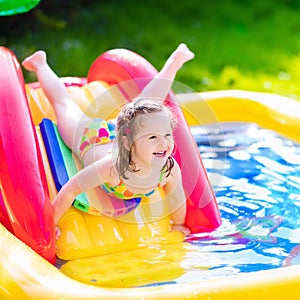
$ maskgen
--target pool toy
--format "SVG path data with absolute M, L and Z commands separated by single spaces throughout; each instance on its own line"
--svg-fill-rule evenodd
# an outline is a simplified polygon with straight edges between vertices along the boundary
M 27 12 L 36 6 L 40 1 L 41 0 L 13 0 L 15 1 L 7 0 L 0 0 L 0 16 L 8 16 Z
M 164 298 L 175 299 L 277 299 L 289 296 L 296 297 L 300 295 L 299 286 L 300 266 L 291 266 L 280 269 L 253 272 L 198 282 L 181 284 L 171 284 L 172 280 L 182 272 L 181 265 L 181 260 L 188 250 L 180 240 L 180 236 L 175 234 L 165 235 L 149 248 L 138 249 L 134 247 L 130 249 L 122 244 L 118 244 L 121 252 L 115 255 L 102 245 L 104 256 L 99 256 L 94 260 L 87 258 L 72 260 L 61 268 L 64 274 L 0 225 L 0 283 L 0 294 L 3 299 L 86 299 L 142 299 L 160 299 Z M 299 142 L 299 104 L 286 98 L 273 95 L 236 91 L 213 92 L 177 95 L 177 100 L 180 104 L 190 125 L 209 123 L 218 121 L 251 121 L 271 129 L 275 129 L 286 136 Z M 133 233 L 133 238 L 143 236 L 150 240 L 152 229 L 160 230 L 167 227 L 167 221 L 154 222 L 153 228 L 143 228 L 141 233 L 140 228 L 134 227 L 127 219 L 127 224 L 121 229 L 114 225 L 115 219 L 104 219 L 103 224 L 104 228 L 119 228 L 122 235 L 109 235 L 111 244 Z M 27 92 L 34 124 L 39 124 L 45 116 L 54 116 L 47 104 L 39 94 L 38 90 L 27 86 Z M 61 229 L 74 241 L 74 228 L 89 221 L 92 228 L 98 227 L 97 218 L 73 208 L 65 218 L 63 222 L 66 229 Z M 70 92 L 82 105 L 82 91 L 79 87 L 85 81 L 80 79 L 66 79 L 66 84 L 77 82 Z M 55 194 L 55 186 L 50 167 L 44 164 L 50 198 Z M 96 271 L 88 285 L 77 281 L 85 282 L 85 268 L 95 262 L 99 265 L 104 264 L 102 269 L 87 269 L 92 272 Z M 62 255 L 78 256 L 69 243 L 66 250 L 66 239 L 57 242 L 63 251 Z M 113 288 L 109 287 L 111 282 L 116 282 L 115 276 L 123 272 L 125 282 L 122 288 Z M 146 273 L 154 278 L 159 273 L 164 284 L 147 286 Z M 90 82 L 87 88 L 90 94 L 103 84 L 98 82 Z M 45 159 L 45 151 L 38 129 L 37 136 L 40 145 L 41 156 Z M 84 257 L 93 255 L 94 244 L 90 249 L 80 249 Z M 111 92 L 118 94 L 120 102 L 124 101 L 127 85 L 120 95 L 116 89 Z M 84 232 L 79 232 L 79 239 L 85 239 L 86 227 L 82 226 Z M 139 276 L 146 280 L 139 282 L 140 287 L 133 287 L 136 283 Z M 149 257 L 149 265 L 138 257 Z M 102 275 L 107 266 L 111 266 L 109 273 Z M 86 245 L 99 241 L 83 240 Z M 151 262 L 150 257 L 157 261 L 158 268 Z M 242 109 L 249 112 L 243 116 L 239 113 Z M 5 209 L 1 209 L 2 217 L 6 219 Z M 126 269 L 132 277 L 126 277 Z M 69 223 L 71 218 L 79 221 Z M 106 93 L 105 97 L 111 97 L 111 93 Z M 166 284 L 166 278 L 170 279 L 170 284 Z M 92 285 L 100 281 L 99 287 Z M 282 107 L 287 108 L 283 112 Z M 268 97 L 272 102 L 266 100 Z M 130 258 L 135 257 L 131 262 Z

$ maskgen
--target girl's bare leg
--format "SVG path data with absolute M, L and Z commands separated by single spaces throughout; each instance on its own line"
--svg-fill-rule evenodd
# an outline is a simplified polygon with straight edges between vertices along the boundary
M 46 53 L 43 51 L 37 51 L 31 56 L 25 59 L 22 64 L 27 70 L 35 72 L 42 88 L 44 92 L 54 109 L 56 114 L 58 127 L 60 133 L 67 146 L 75 153 L 77 153 L 84 125 L 88 119 L 88 118 L 74 101 L 70 97 L 64 84 L 60 80 L 59 78 L 49 66 L 46 60 Z
M 153 98 L 155 100 L 163 102 L 170 91 L 171 88 L 176 75 L 178 71 L 182 66 L 186 62 L 194 58 L 194 53 L 190 51 L 186 45 L 182 43 L 177 48 L 170 56 L 165 63 L 161 70 L 150 82 L 143 90 L 137 99 L 149 98 Z

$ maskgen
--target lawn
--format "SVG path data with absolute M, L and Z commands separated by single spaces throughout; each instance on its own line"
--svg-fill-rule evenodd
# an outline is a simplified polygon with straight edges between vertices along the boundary
M 78 0 L 43 0 L 36 8 L 25 14 L 0 18 L 0 44 L 13 50 L 20 61 L 39 48 L 47 51 L 50 64 L 60 76 L 86 76 L 91 63 L 104 51 L 114 48 L 125 48 L 135 51 L 149 60 L 159 70 L 169 53 L 181 42 L 185 42 L 196 53 L 196 58 L 184 66 L 176 80 L 185 84 L 185 90 L 203 91 L 225 89 L 241 89 L 270 92 L 284 95 L 300 100 L 300 88 L 298 83 L 300 78 L 300 40 L 298 36 L 300 31 L 300 1 L 296 0 L 261 1 L 253 0 L 216 0 L 212 1 L 196 0 L 175 1 L 167 0 L 152 0 L 148 2 L 133 0 L 88 1 Z M 28 82 L 36 79 L 26 71 L 24 79 Z

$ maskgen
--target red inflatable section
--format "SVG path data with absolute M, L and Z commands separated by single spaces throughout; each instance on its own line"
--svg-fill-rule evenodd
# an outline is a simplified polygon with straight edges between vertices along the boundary
M 213 190 L 207 176 L 207 174 L 202 162 L 198 148 L 180 108 L 176 103 L 174 94 L 171 92 L 166 100 L 166 105 L 172 108 L 176 115 L 178 121 L 178 125 L 174 131 L 176 150 L 174 157 L 181 167 L 184 188 L 188 197 L 187 206 L 186 226 L 190 228 L 192 233 L 209 232 L 220 226 L 221 222 L 219 211 Z M 99 80 L 106 82 L 111 85 L 118 85 L 120 89 L 129 101 L 139 94 L 145 86 L 158 72 L 149 62 L 139 55 L 131 51 L 123 49 L 115 49 L 106 52 L 98 57 L 92 65 L 88 74 L 88 82 Z
M 55 262 L 55 229 L 53 219 L 53 213 L 48 192 L 47 182 L 37 138 L 36 132 L 31 117 L 26 95 L 24 81 L 20 66 L 14 54 L 9 50 L 0 46 L 0 188 L 1 192 L 0 205 L 1 222 L 21 240 L 46 259 L 51 262 Z
M 8 213 L 4 203 L 1 191 L 0 192 L 0 223 L 6 227 L 12 234 L 13 232 L 13 230 L 10 222 L 9 219 Z

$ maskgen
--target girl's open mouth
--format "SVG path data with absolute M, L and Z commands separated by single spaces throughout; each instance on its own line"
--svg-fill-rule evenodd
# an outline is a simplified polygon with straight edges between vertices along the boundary
M 161 151 L 159 152 L 154 152 L 153 155 L 157 157 L 161 157 L 161 158 L 165 157 L 166 153 L 166 151 Z

